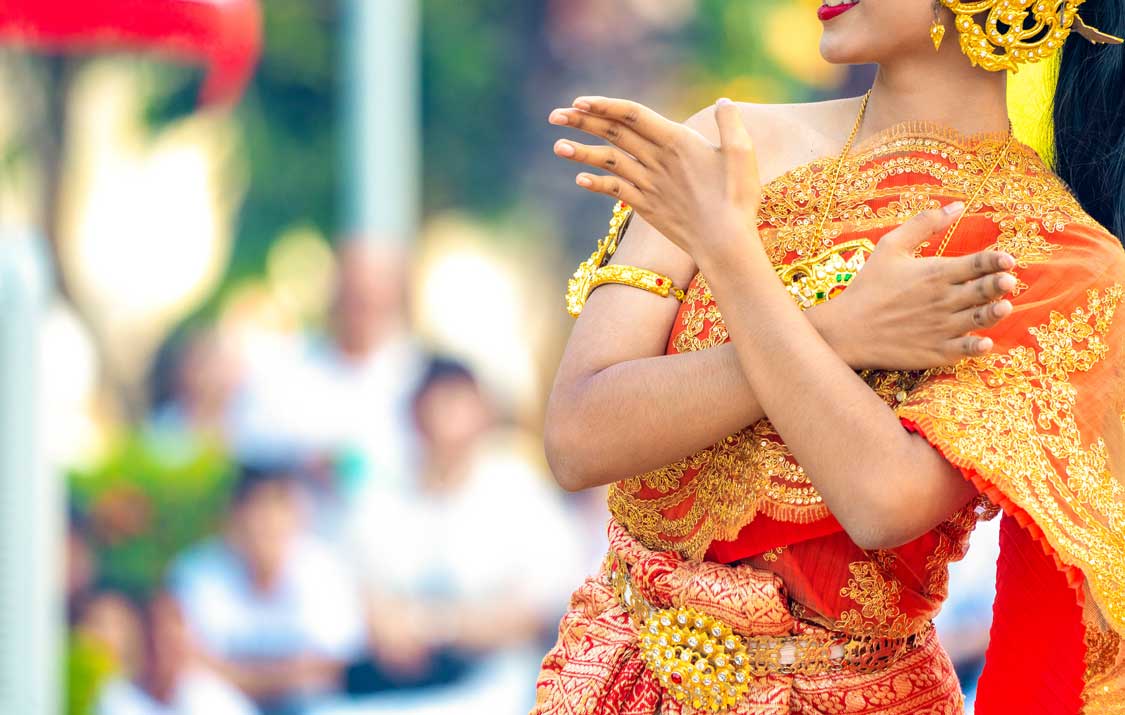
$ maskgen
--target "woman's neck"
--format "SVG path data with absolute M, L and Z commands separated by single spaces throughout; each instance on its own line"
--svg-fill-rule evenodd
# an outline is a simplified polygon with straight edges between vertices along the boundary
M 903 121 L 920 120 L 937 122 L 963 134 L 1006 132 L 1009 126 L 1006 97 L 1006 74 L 988 72 L 971 66 L 966 58 L 958 51 L 950 60 L 948 51 L 928 58 L 913 58 L 891 65 L 880 65 L 872 90 L 865 120 L 858 136 L 859 141 Z

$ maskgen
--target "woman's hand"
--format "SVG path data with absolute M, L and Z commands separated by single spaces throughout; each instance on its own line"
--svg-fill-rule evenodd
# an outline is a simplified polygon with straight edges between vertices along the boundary
M 692 129 L 664 117 L 644 106 L 628 100 L 600 97 L 579 97 L 570 109 L 555 109 L 549 117 L 552 124 L 573 127 L 610 141 L 610 146 L 592 146 L 561 139 L 555 145 L 555 154 L 586 165 L 611 171 L 611 177 L 581 172 L 575 180 L 581 187 L 623 200 L 665 237 L 699 261 L 700 253 L 722 249 L 728 242 L 744 240 L 756 230 L 761 191 L 751 140 L 735 103 L 720 99 L 715 112 L 722 143 L 718 147 Z
M 1015 288 L 1017 281 L 1008 271 L 1016 266 L 1015 258 L 1003 252 L 986 251 L 955 258 L 915 258 L 915 249 L 923 242 L 945 232 L 964 208 L 959 202 L 940 209 L 927 210 L 884 236 L 848 289 L 824 306 L 835 312 L 830 322 L 838 333 L 831 336 L 830 343 L 852 368 L 919 370 L 952 364 L 963 358 L 985 354 L 994 348 L 990 338 L 972 335 L 973 331 L 991 328 L 1013 312 L 1010 301 L 998 300 Z

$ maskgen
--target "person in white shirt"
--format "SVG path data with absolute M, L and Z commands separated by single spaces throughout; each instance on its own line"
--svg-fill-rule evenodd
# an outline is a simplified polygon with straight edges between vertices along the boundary
M 476 701 L 483 712 L 514 712 L 531 707 L 527 677 L 533 677 L 544 648 L 541 638 L 552 630 L 573 583 L 587 569 L 582 548 L 583 528 L 541 469 L 500 436 L 491 405 L 468 370 L 454 361 L 437 359 L 428 368 L 413 402 L 413 413 L 423 447 L 420 468 L 410 489 L 373 489 L 357 507 L 352 533 L 367 584 L 371 614 L 372 679 L 391 692 L 382 707 L 371 701 L 355 712 L 412 712 L 440 694 L 421 695 L 413 705 L 402 697 L 402 686 L 451 686 L 460 681 L 471 694 L 446 695 L 460 713 L 472 712 Z
M 348 466 L 332 476 L 338 483 L 320 484 L 318 526 L 330 529 L 351 495 L 369 480 L 396 485 L 406 478 L 417 452 L 409 412 L 409 399 L 417 383 L 424 360 L 422 348 L 407 330 L 404 307 L 406 291 L 406 255 L 392 243 L 357 239 L 344 242 L 338 252 L 335 292 L 328 323 L 328 334 L 301 336 L 287 351 L 275 349 L 249 360 L 246 379 L 233 401 L 228 423 L 235 452 L 251 459 L 282 459 L 345 462 Z
M 301 712 L 317 696 L 338 691 L 342 669 L 361 652 L 364 639 L 363 615 L 356 585 L 344 562 L 305 530 L 295 476 L 283 466 L 245 467 L 235 487 L 234 501 L 225 535 L 198 545 L 177 559 L 170 572 L 171 589 L 184 611 L 189 630 L 213 667 L 250 696 L 267 713 Z
M 144 618 L 145 644 L 139 672 L 135 678 L 119 677 L 104 685 L 95 706 L 95 715 L 258 715 L 258 710 L 249 699 L 202 664 L 194 654 L 179 606 L 166 594 L 159 594 L 148 604 Z

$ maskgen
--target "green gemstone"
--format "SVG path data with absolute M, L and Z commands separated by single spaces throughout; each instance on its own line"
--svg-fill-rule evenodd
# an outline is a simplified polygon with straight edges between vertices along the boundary
M 824 299 L 826 296 L 824 292 L 819 290 L 816 294 L 817 299 L 820 300 Z

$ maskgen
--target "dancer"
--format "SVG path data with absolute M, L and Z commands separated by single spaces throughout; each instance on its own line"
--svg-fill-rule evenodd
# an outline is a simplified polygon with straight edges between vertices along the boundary
M 555 154 L 611 173 L 579 173 L 578 185 L 619 199 L 608 235 L 571 281 L 567 306 L 579 317 L 551 393 L 546 446 L 558 481 L 572 490 L 610 483 L 610 550 L 603 569 L 577 590 L 539 677 L 537 713 L 955 713 L 963 709 L 959 684 L 930 624 L 946 594 L 947 564 L 962 557 L 973 525 L 1003 510 L 995 618 L 977 713 L 1108 713 L 1125 701 L 1125 542 L 1123 321 L 1116 314 L 1125 290 L 1125 186 L 1125 54 L 1115 35 L 1125 34 L 1125 8 L 1112 0 L 861 0 L 823 5 L 822 54 L 833 63 L 879 63 L 875 86 L 862 98 L 802 105 L 756 106 L 721 100 L 680 125 L 628 100 L 591 96 L 551 112 L 550 122 L 610 140 L 607 147 L 560 139 Z M 1012 133 L 1005 102 L 1006 71 L 1053 57 L 1062 48 L 1054 113 L 1054 170 Z M 947 26 L 956 28 L 961 42 L 943 42 Z

